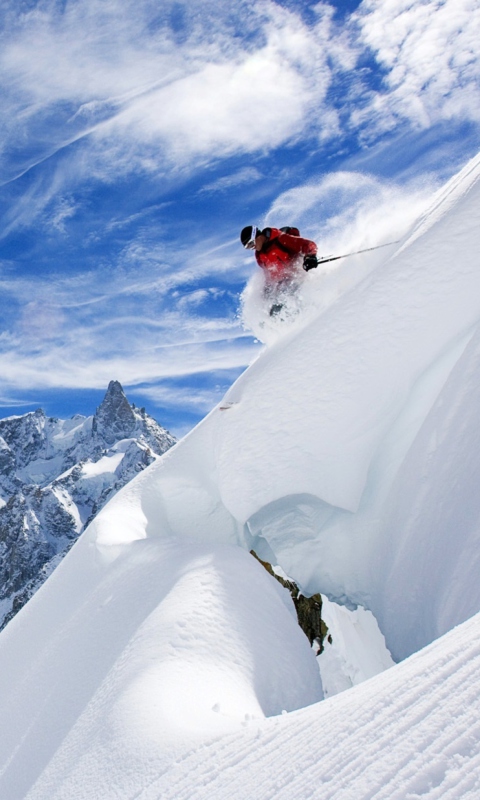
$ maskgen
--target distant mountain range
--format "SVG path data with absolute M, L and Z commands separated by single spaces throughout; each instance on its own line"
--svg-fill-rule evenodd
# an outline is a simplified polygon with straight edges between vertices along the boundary
M 65 555 L 88 524 L 111 497 L 131 479 L 176 443 L 176 439 L 142 409 L 129 403 L 119 382 L 111 381 L 101 404 L 93 416 L 76 415 L 68 420 L 47 417 L 42 409 L 19 416 L 0 419 L 0 629 L 4 627 L 41 585 Z

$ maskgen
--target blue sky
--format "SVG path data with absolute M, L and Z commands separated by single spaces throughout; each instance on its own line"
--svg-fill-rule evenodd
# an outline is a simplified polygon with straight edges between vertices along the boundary
M 205 415 L 258 352 L 260 345 L 244 326 L 239 311 L 241 292 L 257 267 L 238 242 L 244 224 L 295 224 L 326 253 L 371 246 L 402 234 L 436 188 L 478 151 L 480 140 L 480 0 L 371 0 L 325 3 L 285 2 L 228 1 L 108 0 L 3 0 L 0 57 L 2 115 L 0 153 L 0 415 L 20 414 L 39 406 L 59 417 L 93 413 L 112 378 L 122 382 L 128 397 L 180 436 Z

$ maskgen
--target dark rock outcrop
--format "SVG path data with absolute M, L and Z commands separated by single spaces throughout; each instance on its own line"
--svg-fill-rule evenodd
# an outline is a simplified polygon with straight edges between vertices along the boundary
M 111 381 L 108 387 L 107 392 L 93 419 L 92 426 L 92 435 L 101 439 L 108 444 L 112 444 L 120 438 L 128 438 L 132 436 L 136 426 L 137 418 L 132 407 L 128 401 L 119 382 L 117 381 Z
M 296 609 L 298 622 L 300 626 L 309 640 L 311 646 L 315 645 L 317 649 L 317 655 L 323 652 L 325 639 L 328 635 L 328 628 L 321 616 L 322 608 L 322 598 L 320 594 L 315 594 L 309 597 L 304 596 L 300 591 L 298 586 L 292 581 L 286 579 L 275 573 L 271 564 L 259 558 L 255 552 L 251 549 L 251 553 L 276 580 L 290 592 Z M 332 642 L 330 636 L 328 641 Z

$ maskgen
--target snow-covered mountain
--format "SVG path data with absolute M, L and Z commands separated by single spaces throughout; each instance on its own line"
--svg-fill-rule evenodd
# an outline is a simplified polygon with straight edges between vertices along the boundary
M 54 573 L 0 635 L 0 708 L 9 725 L 0 730 L 0 796 L 13 800 L 185 800 L 350 799 L 476 798 L 480 797 L 480 519 L 478 410 L 480 387 L 480 156 L 438 192 L 427 212 L 388 254 L 344 262 L 337 270 L 307 274 L 293 316 L 280 324 L 259 314 L 255 325 L 269 345 L 196 429 L 131 481 L 106 504 Z M 361 623 L 363 606 L 374 614 L 398 664 L 326 700 L 312 649 L 298 627 L 290 595 L 249 553 L 250 549 L 295 580 L 306 593 L 325 593 L 331 623 L 350 611 L 355 623 L 335 628 L 331 653 L 361 663 L 352 654 L 369 627 Z
M 142 409 L 130 405 L 119 382 L 111 381 L 103 401 L 92 417 L 77 415 L 67 420 L 46 417 L 42 409 L 19 416 L 0 419 L 0 628 L 4 626 L 33 594 L 54 569 L 89 522 L 113 494 L 173 445 L 177 440 Z

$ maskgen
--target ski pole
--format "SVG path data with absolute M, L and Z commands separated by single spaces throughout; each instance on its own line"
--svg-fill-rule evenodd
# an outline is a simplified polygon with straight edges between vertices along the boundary
M 395 244 L 399 242 L 400 240 L 390 242 L 380 245 L 363 249 L 346 254 L 341 255 L 337 256 L 331 256 L 319 259 L 318 260 L 318 264 L 322 264 L 350 256 L 378 249 L 386 246 Z

